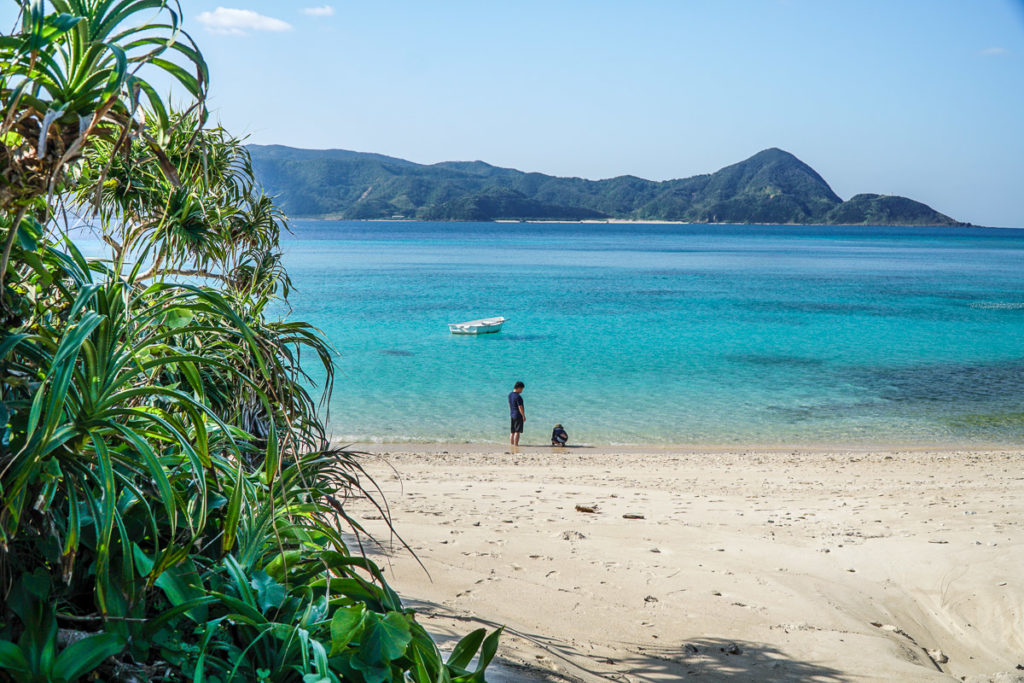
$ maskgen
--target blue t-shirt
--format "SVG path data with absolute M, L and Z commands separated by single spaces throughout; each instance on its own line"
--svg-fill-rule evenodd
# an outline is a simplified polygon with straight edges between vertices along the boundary
M 523 400 L 521 395 L 514 391 L 509 394 L 508 399 L 510 410 L 510 417 L 517 417 L 522 416 L 519 409 L 523 404 Z

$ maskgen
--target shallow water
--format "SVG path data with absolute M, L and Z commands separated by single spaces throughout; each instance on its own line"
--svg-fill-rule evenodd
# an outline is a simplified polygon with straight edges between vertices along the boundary
M 720 226 L 296 221 L 296 233 L 285 241 L 286 261 L 295 285 L 292 317 L 311 321 L 324 331 L 341 354 L 329 418 L 336 437 L 352 441 L 503 441 L 508 427 L 506 396 L 515 380 L 524 380 L 527 421 L 523 442 L 545 443 L 555 422 L 564 423 L 573 441 L 603 444 L 713 443 L 1020 443 L 1024 433 L 1024 230 Z M 511 318 L 500 334 L 473 337 L 449 335 L 447 323 L 496 315 Z

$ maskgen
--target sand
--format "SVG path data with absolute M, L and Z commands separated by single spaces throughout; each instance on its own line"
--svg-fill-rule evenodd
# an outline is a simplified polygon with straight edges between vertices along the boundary
M 395 587 L 447 649 L 452 634 L 464 634 L 481 625 L 506 627 L 491 681 L 669 681 L 693 678 L 728 681 L 1024 681 L 1024 450 L 854 449 L 624 449 L 524 447 L 516 455 L 494 446 L 354 445 L 374 453 L 362 461 L 385 493 L 395 527 L 424 565 L 389 537 L 385 522 L 366 501 L 347 505 L 385 545 L 370 551 Z

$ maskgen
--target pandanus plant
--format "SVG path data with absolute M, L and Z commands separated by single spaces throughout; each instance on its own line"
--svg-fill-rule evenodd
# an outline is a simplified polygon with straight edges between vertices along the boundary
M 193 40 L 180 28 L 180 5 L 162 0 L 51 0 L 54 11 L 49 13 L 43 0 L 21 0 L 19 4 L 20 30 L 0 40 L 0 212 L 10 214 L 0 259 L 0 293 L 22 217 L 31 210 L 44 222 L 49 204 L 38 200 L 59 190 L 66 166 L 79 157 L 91 137 L 103 137 L 121 145 L 133 134 L 141 134 L 160 157 L 158 141 L 150 139 L 138 119 L 141 102 L 167 127 L 167 109 L 147 75 L 154 68 L 173 76 L 194 99 L 193 108 L 202 113 L 208 76 L 207 66 Z
M 68 165 L 78 160 L 93 142 L 105 141 L 115 149 L 137 136 L 162 159 L 161 141 L 152 137 L 138 119 L 143 102 L 166 129 L 170 121 L 166 108 L 147 78 L 154 69 L 170 74 L 195 98 L 191 110 L 201 116 L 208 76 L 205 62 L 189 36 L 180 29 L 180 6 L 161 0 L 53 0 L 51 12 L 41 0 L 19 2 L 18 31 L 0 40 L 0 227 L 4 228 L 0 275 L 4 336 L 0 338 L 3 387 L 0 414 L 4 422 L 0 444 L 0 529 L 0 550 L 5 550 L 24 524 L 27 509 L 36 518 L 55 496 L 60 484 L 69 484 L 69 496 L 75 492 L 74 481 L 88 481 L 82 472 L 62 473 L 60 454 L 91 452 L 94 463 L 103 464 L 113 442 L 98 438 L 84 414 L 97 407 L 95 391 L 105 387 L 103 373 L 113 367 L 130 367 L 129 377 L 114 384 L 135 391 L 137 367 L 125 361 L 125 331 L 113 332 L 111 326 L 130 323 L 124 312 L 101 315 L 94 310 L 102 293 L 89 277 L 90 267 L 45 245 L 43 226 L 51 219 Z M 61 563 L 73 562 L 78 535 L 70 530 Z M 123 345 L 114 365 L 97 350 L 105 345 Z M 115 288 L 106 290 L 111 305 L 119 299 Z M 113 403 L 120 409 L 135 409 L 141 398 L 128 405 Z M 48 481 L 39 491 L 33 486 Z
M 287 228 L 282 214 L 254 182 L 249 154 L 240 140 L 218 127 L 203 128 L 197 115 L 172 116 L 169 130 L 161 131 L 157 122 L 150 124 L 150 135 L 164 140 L 164 159 L 172 165 L 173 178 L 143 141 L 130 141 L 118 152 L 112 142 L 99 141 L 86 153 L 87 162 L 75 179 L 75 197 L 80 214 L 92 207 L 100 223 L 104 239 L 111 247 L 114 266 L 138 285 L 184 278 L 215 283 L 251 325 L 264 356 L 283 360 L 263 370 L 246 348 L 224 346 L 220 351 L 237 366 L 242 376 L 254 378 L 254 387 L 225 374 L 215 380 L 230 383 L 221 394 L 231 400 L 214 402 L 222 418 L 234 421 L 262 441 L 267 438 L 270 420 L 278 420 L 286 439 L 297 438 L 305 447 L 319 448 L 324 439 L 321 426 L 304 407 L 313 404 L 306 393 L 296 349 L 306 349 L 328 369 L 328 391 L 332 374 L 331 351 L 309 325 L 269 321 L 265 313 L 270 305 L 289 294 L 291 284 L 277 245 L 280 233 Z M 280 409 L 277 418 L 267 413 L 257 391 L 265 392 Z
M 268 255 L 276 252 L 279 235 L 286 227 L 283 215 L 255 183 L 249 154 L 242 141 L 219 127 L 205 127 L 198 114 L 171 115 L 167 127 L 155 120 L 146 126 L 147 136 L 163 140 L 159 155 L 143 140 L 130 140 L 119 147 L 113 142 L 98 140 L 87 153 L 88 162 L 74 180 L 74 196 L 79 212 L 91 212 L 99 219 L 105 241 L 114 249 L 114 262 L 131 264 L 147 258 L 150 265 L 136 276 L 139 282 L 159 277 L 186 275 L 218 280 L 228 284 L 253 284 L 252 278 L 262 273 L 270 275 Z M 243 262 L 249 264 L 245 273 L 233 273 Z

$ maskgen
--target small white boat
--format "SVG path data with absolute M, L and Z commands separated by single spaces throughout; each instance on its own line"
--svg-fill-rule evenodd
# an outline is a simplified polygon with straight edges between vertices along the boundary
M 452 324 L 448 324 L 451 334 L 466 334 L 473 335 L 489 333 L 495 333 L 500 331 L 503 323 L 508 320 L 503 317 L 495 317 Z

